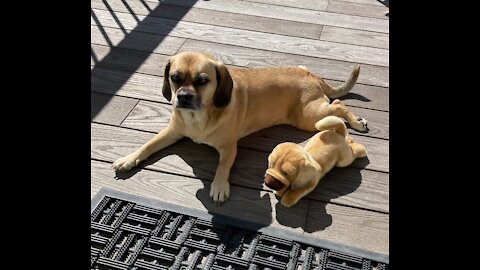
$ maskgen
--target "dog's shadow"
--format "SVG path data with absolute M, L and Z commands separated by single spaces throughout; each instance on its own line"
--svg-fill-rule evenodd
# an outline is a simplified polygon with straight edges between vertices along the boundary
M 116 179 L 128 179 L 147 166 L 154 165 L 155 169 L 164 168 L 169 172 L 181 175 L 188 175 L 199 179 L 191 179 L 191 181 L 202 181 L 203 185 L 196 193 L 196 197 L 213 217 L 214 222 L 218 219 L 224 220 L 224 216 L 232 216 L 238 219 L 255 223 L 249 225 L 248 229 L 255 230 L 268 226 L 273 223 L 272 210 L 272 205 L 275 205 L 274 215 L 278 223 L 293 228 L 301 228 L 308 232 L 322 230 L 331 225 L 332 219 L 325 208 L 327 202 L 355 191 L 361 183 L 360 168 L 335 168 L 324 177 L 314 191 L 296 205 L 290 208 L 283 207 L 274 196 L 271 190 L 263 184 L 264 175 L 268 165 L 268 156 L 276 145 L 288 141 L 304 145 L 316 132 L 306 132 L 287 125 L 281 125 L 262 130 L 252 134 L 240 140 L 236 159 L 230 173 L 230 199 L 221 205 L 215 205 L 209 195 L 210 188 L 218 163 L 218 153 L 214 148 L 201 144 L 197 144 L 186 138 L 154 154 L 129 172 L 117 172 Z M 305 222 L 307 215 L 315 215 L 315 219 L 310 219 Z M 367 165 L 369 160 L 365 157 L 360 164 Z
M 354 93 L 351 92 L 346 95 L 339 98 L 337 99 L 344 101 L 349 99 L 353 99 L 365 102 L 369 102 L 372 101 L 368 98 L 362 95 L 355 93 Z
M 314 232 L 326 229 L 328 227 L 332 224 L 332 217 L 326 209 L 331 207 L 335 208 L 339 206 L 327 204 L 333 200 L 349 194 L 358 189 L 362 181 L 361 168 L 353 168 L 349 167 L 343 168 L 335 167 L 322 178 L 316 188 L 309 194 L 300 200 L 299 203 L 307 200 L 309 201 L 308 210 L 308 218 L 304 227 L 302 228 L 307 232 Z M 286 216 L 280 215 L 288 210 L 279 203 L 275 205 L 277 214 L 276 218 L 279 223 L 287 226 L 291 226 L 291 220 Z M 369 162 L 367 157 L 361 158 L 362 162 L 357 164 L 365 167 Z
M 220 205 L 215 204 L 209 194 L 211 185 L 219 160 L 218 152 L 212 147 L 202 144 L 197 144 L 188 138 L 184 138 L 172 145 L 154 154 L 146 160 L 140 163 L 139 166 L 127 172 L 116 172 L 116 180 L 127 180 L 147 166 L 156 170 L 162 170 L 192 178 L 191 181 L 202 181 L 203 187 L 197 190 L 195 196 L 203 205 L 212 216 L 212 222 L 224 223 L 230 216 L 250 223 L 236 225 L 252 230 L 256 230 L 268 226 L 272 223 L 272 211 L 271 196 L 261 191 L 264 171 L 263 167 L 267 165 L 266 156 L 251 156 L 251 150 L 239 148 L 236 159 L 230 173 L 230 197 L 226 202 Z

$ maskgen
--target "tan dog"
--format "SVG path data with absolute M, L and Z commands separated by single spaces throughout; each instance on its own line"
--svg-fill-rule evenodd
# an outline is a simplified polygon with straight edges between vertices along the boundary
M 277 145 L 268 157 L 269 167 L 266 172 L 264 181 L 266 185 L 274 190 L 277 195 L 281 197 L 281 204 L 286 207 L 290 207 L 294 205 L 303 197 L 312 191 L 317 185 L 322 177 L 335 166 L 340 167 L 344 167 L 349 166 L 357 157 L 365 157 L 367 153 L 364 146 L 353 142 L 350 136 L 348 136 L 345 124 L 342 119 L 335 116 L 328 116 L 316 122 L 315 126 L 320 132 L 313 136 L 308 142 L 304 148 L 297 144 L 288 142 Z
M 174 143 L 183 137 L 188 137 L 198 143 L 204 143 L 213 147 L 219 152 L 219 163 L 210 190 L 210 195 L 216 203 L 224 202 L 229 196 L 229 173 L 237 153 L 237 140 L 258 130 L 280 124 L 289 124 L 301 129 L 309 131 L 315 130 L 315 122 L 328 115 L 337 115 L 346 119 L 352 127 L 360 131 L 367 131 L 367 121 L 357 117 L 347 109 L 343 102 L 336 100 L 331 104 L 329 98 L 335 98 L 347 94 L 355 83 L 359 73 L 359 67 L 355 68 L 347 81 L 338 87 L 331 87 L 321 79 L 303 68 L 293 67 L 269 68 L 228 68 L 208 54 L 193 52 L 182 52 L 172 57 L 165 68 L 164 77 L 163 94 L 169 102 L 172 98 L 173 112 L 168 126 L 145 144 L 132 153 L 115 161 L 112 166 L 113 169 L 122 171 L 129 170 L 154 153 Z

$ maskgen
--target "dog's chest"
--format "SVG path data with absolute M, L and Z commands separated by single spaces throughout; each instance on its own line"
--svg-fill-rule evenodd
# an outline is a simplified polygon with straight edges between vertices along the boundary
M 212 130 L 211 132 L 212 126 L 208 122 L 208 118 L 197 115 L 193 113 L 186 113 L 181 116 L 184 120 L 184 124 L 185 136 L 188 137 L 198 144 L 203 143 L 211 146 L 212 145 L 210 141 Z
M 210 146 L 214 147 L 214 142 L 210 140 L 212 139 L 211 136 L 205 136 L 205 134 L 201 134 L 200 132 L 192 132 L 186 136 L 196 143 L 201 144 L 206 144 Z

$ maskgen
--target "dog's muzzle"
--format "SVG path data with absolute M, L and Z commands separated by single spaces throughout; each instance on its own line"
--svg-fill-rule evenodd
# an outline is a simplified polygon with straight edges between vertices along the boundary
M 176 97 L 176 108 L 181 109 L 199 110 L 200 108 L 200 98 L 199 98 L 191 92 L 186 90 L 181 89 L 177 92 Z

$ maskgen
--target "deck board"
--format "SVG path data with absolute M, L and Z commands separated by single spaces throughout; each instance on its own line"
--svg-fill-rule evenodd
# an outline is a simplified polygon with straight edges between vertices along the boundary
M 102 186 L 214 213 L 218 213 L 288 230 L 385 254 L 389 253 L 389 32 L 388 5 L 376 0 L 240 0 L 236 1 L 222 0 L 201 1 L 193 0 L 91 0 L 91 112 L 91 193 L 92 197 Z M 164 67 L 170 57 L 179 51 L 205 51 L 232 67 L 296 66 L 303 65 L 332 85 L 337 85 L 345 81 L 356 64 L 361 66 L 360 77 L 350 93 L 341 98 L 354 113 L 369 120 L 370 132 L 362 133 L 349 129 L 353 139 L 366 145 L 369 157 L 356 160 L 350 167 L 335 168 L 326 175 L 315 189 L 290 210 L 280 205 L 271 190 L 262 183 L 270 151 L 279 143 L 290 140 L 303 145 L 315 133 L 305 132 L 286 125 L 276 126 L 259 131 L 240 140 L 237 155 L 230 174 L 231 196 L 228 202 L 220 206 L 213 205 L 208 193 L 218 162 L 218 153 L 211 147 L 184 139 L 155 154 L 128 173 L 115 173 L 110 166 L 113 161 L 135 150 L 168 124 L 172 108 L 161 92 Z
M 367 5 L 359 3 L 352 3 L 336 0 L 329 0 L 327 11 L 338 13 L 354 15 L 383 19 L 387 20 L 390 18 L 387 16 L 385 16 L 389 9 L 382 5 L 377 6 Z
M 355 45 L 339 43 L 280 35 L 225 27 L 160 18 L 150 17 L 147 21 L 143 15 L 137 15 L 143 23 L 138 23 L 130 14 L 122 13 L 116 13 L 115 17 L 108 11 L 96 9 L 93 10 L 101 25 L 112 27 L 119 27 L 118 20 L 125 29 L 142 31 L 153 34 L 168 35 L 179 37 L 187 36 L 192 39 L 207 41 L 258 49 L 268 48 L 273 51 L 297 54 L 301 55 L 319 57 L 329 59 L 346 61 L 383 66 L 388 66 L 389 59 L 388 54 L 388 50 L 378 48 L 366 47 L 362 47 Z M 90 23 L 95 24 L 98 23 L 92 19 Z
M 247 0 L 245 1 L 256 3 L 270 4 L 273 5 L 283 6 L 299 8 L 318 10 L 322 10 L 323 11 L 327 9 L 327 7 L 329 0 L 318 0 L 314 1 L 308 0 Z
M 383 3 L 383 1 L 377 0 L 341 0 L 341 1 L 349 3 L 353 3 L 369 5 L 376 6 L 386 6 Z
M 347 242 L 352 245 L 364 248 L 376 252 L 387 254 L 389 253 L 389 215 L 386 214 L 338 206 L 333 204 L 315 203 L 311 203 L 309 208 L 306 232 L 313 232 L 309 234 L 323 239 L 327 239 L 342 243 Z M 351 234 L 351 230 L 355 230 L 356 234 Z
M 389 88 L 379 87 L 367 85 L 364 85 L 357 83 L 348 95 L 338 98 L 348 105 L 357 107 L 364 108 L 379 110 L 389 112 Z M 326 79 L 325 81 L 332 85 L 336 85 L 340 82 Z
M 126 49 L 115 47 L 113 48 L 106 46 L 91 44 L 91 51 L 100 62 L 96 64 L 92 56 L 91 64 L 97 67 L 110 68 L 114 68 L 120 70 L 134 72 L 138 71 L 138 72 L 160 76 L 164 74 L 164 67 L 168 61 L 169 57 L 167 55 L 157 54 L 153 54 L 141 51 Z M 108 56 L 108 61 L 101 61 L 107 56 Z
M 320 35 L 322 25 L 302 22 L 282 20 L 271 18 L 267 18 L 236 13 L 224 12 L 213 10 L 186 7 L 169 5 L 162 5 L 161 8 L 155 8 L 158 3 L 150 2 L 144 2 L 151 7 L 152 11 L 147 10 L 141 1 L 129 1 L 129 8 L 134 11 L 136 15 L 147 15 L 157 17 L 190 22 L 205 23 L 212 25 L 265 32 L 291 36 L 310 38 L 317 39 Z M 116 11 L 126 13 L 130 12 L 121 0 L 108 0 L 109 6 Z M 104 3 L 97 2 L 93 2 L 92 8 L 105 9 Z
M 163 77 L 154 76 L 140 73 L 136 73 L 132 74 L 125 71 L 103 68 L 97 66 L 91 76 L 91 91 L 94 92 L 123 96 L 145 100 L 161 102 L 168 102 L 162 94 Z M 129 78 L 125 80 L 124 78 Z
M 194 40 L 187 40 L 182 46 L 179 51 L 194 51 L 200 49 L 207 52 L 228 65 L 251 67 L 278 66 L 296 66 L 301 65 L 306 66 L 309 70 L 323 78 L 344 81 L 358 63 L 353 63 L 294 54 L 290 54 L 272 51 L 268 47 L 264 49 L 258 49 L 241 47 Z M 361 64 L 361 72 L 358 81 L 358 83 L 387 87 L 389 86 L 389 72 L 388 68 L 374 65 Z
M 122 42 L 125 38 L 126 35 L 118 28 L 104 27 L 100 27 L 97 25 L 91 25 L 91 43 L 105 46 L 136 50 L 140 51 L 153 52 L 161 54 L 172 55 L 176 53 L 186 39 L 182 38 L 151 34 L 134 31 L 129 31 L 127 42 Z
M 388 33 L 389 31 L 389 21 L 384 19 L 370 18 L 345 14 L 289 7 L 243 1 L 216 0 L 214 1 L 178 0 L 163 0 L 163 4 L 192 7 L 227 12 L 251 15 L 256 16 L 310 23 L 356 29 Z M 158 2 L 153 2 L 155 6 L 158 6 Z M 92 0 L 92 6 L 94 1 L 101 1 L 99 0 Z M 146 3 L 150 3 L 148 0 Z
M 324 40 L 328 41 L 359 45 L 379 48 L 388 49 L 389 47 L 389 38 L 388 34 L 375 32 L 358 30 L 345 28 L 327 26 L 322 27 L 322 32 L 320 36 L 320 40 Z
M 186 51 L 203 51 L 211 54 L 219 60 L 228 65 L 247 67 L 290 66 L 304 65 L 312 72 L 320 76 L 325 79 L 344 81 L 358 63 L 348 63 L 340 61 L 320 58 L 275 52 L 220 44 L 209 42 L 205 42 L 188 40 L 180 47 L 179 52 Z M 116 58 L 103 60 L 100 66 L 108 66 L 114 69 L 134 70 L 140 68 L 139 72 L 147 74 L 153 74 L 159 76 L 163 76 L 162 72 L 168 58 L 165 58 L 164 54 L 156 57 L 156 53 L 151 55 L 151 58 L 157 58 L 165 59 L 165 62 L 158 62 L 158 69 L 150 73 L 144 68 L 150 66 L 144 65 L 137 67 L 136 63 L 149 56 L 142 51 L 148 52 L 148 48 L 143 48 L 141 52 L 135 53 L 132 48 L 126 47 L 130 50 L 115 49 Z M 388 68 L 370 65 L 361 64 L 361 69 L 357 84 L 364 84 L 384 87 L 388 87 L 389 83 L 388 78 L 389 75 Z M 109 50 L 108 46 L 92 45 L 95 50 L 99 50 L 97 58 L 103 58 Z M 110 62 L 120 59 L 129 59 L 118 64 Z M 126 56 L 122 55 L 125 52 Z
M 107 95 L 103 94 L 93 93 L 91 95 L 91 117 L 93 122 L 115 125 L 120 125 L 130 112 L 134 108 L 138 101 L 138 100 L 129 98 L 114 96 Z M 104 106 L 102 105 L 107 104 Z

